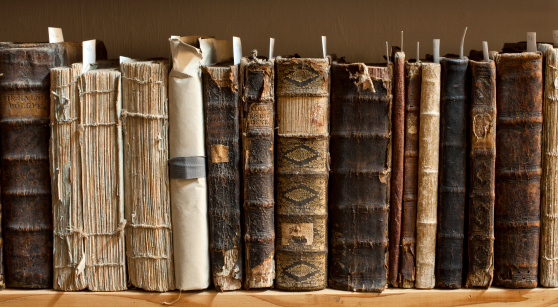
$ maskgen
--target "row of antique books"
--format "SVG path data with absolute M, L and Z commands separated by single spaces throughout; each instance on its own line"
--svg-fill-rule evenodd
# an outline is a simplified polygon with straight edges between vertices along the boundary
M 327 58 L 258 57 L 255 51 L 234 65 L 232 43 L 208 37 L 174 37 L 170 39 L 171 59 L 107 61 L 103 43 L 97 42 L 95 63 L 82 64 L 82 45 L 73 43 L 32 44 L 0 43 L 0 110 L 2 185 L 2 286 L 64 290 L 119 291 L 131 286 L 151 291 L 206 289 L 213 284 L 218 291 L 266 288 L 300 291 L 330 288 L 355 291 L 383 291 L 388 285 L 403 288 L 517 287 L 558 286 L 558 158 L 558 50 L 547 44 L 538 44 L 539 52 L 524 52 L 525 44 L 512 44 L 482 59 L 473 50 L 469 57 L 442 57 L 439 62 L 406 60 L 405 53 L 395 50 L 387 64 L 371 65 Z

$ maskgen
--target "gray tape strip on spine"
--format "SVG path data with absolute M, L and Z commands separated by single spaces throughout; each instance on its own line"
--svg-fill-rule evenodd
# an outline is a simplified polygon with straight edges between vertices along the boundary
M 206 177 L 206 161 L 205 157 L 195 156 L 189 157 L 175 157 L 168 160 L 169 166 L 169 177 L 172 179 L 193 179 Z

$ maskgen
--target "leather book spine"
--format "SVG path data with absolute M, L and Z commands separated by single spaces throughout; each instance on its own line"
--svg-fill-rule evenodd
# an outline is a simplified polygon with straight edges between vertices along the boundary
M 66 43 L 54 44 L 41 43 L 33 44 L 5 43 L 0 50 L 0 107 L 2 182 L 2 204 L 4 247 L 4 258 L 0 257 L 4 262 L 6 286 L 20 288 L 52 288 L 53 280 L 53 229 L 49 164 L 49 145 L 50 77 L 50 68 L 67 65 Z
M 330 194 L 331 231 L 330 233 L 331 253 L 329 286 L 338 290 L 382 292 L 387 286 L 388 268 L 388 233 L 391 149 L 390 144 L 391 135 L 392 67 L 374 67 L 359 63 L 353 64 L 333 64 L 331 70 L 331 157 Z
M 434 63 L 421 63 L 421 88 L 419 141 L 417 219 L 416 264 L 416 273 L 415 288 L 428 289 L 435 287 L 435 262 L 437 219 L 438 182 L 439 162 L 440 107 L 440 95 L 441 65 Z
M 496 133 L 496 69 L 494 61 L 470 61 L 471 75 L 471 98 L 469 136 L 470 141 L 469 162 L 469 180 L 468 251 L 468 271 L 466 283 L 466 287 L 489 287 L 493 281 L 494 263 L 494 219 L 495 185 Z
M 407 62 L 405 66 L 405 120 L 404 169 L 403 203 L 402 210 L 400 272 L 399 273 L 399 286 L 403 288 L 414 288 L 415 280 L 416 231 L 417 204 L 418 190 L 418 166 L 419 144 L 419 129 L 421 86 L 421 66 L 420 62 Z
M 127 222 L 126 233 L 126 248 L 128 273 L 131 284 L 145 290 L 162 292 L 174 289 L 174 271 L 170 198 L 168 172 L 168 105 L 167 92 L 169 64 L 167 60 L 154 60 L 142 61 L 131 60 L 120 63 L 122 75 L 122 106 L 124 154 L 125 214 Z
M 554 48 L 550 45 L 547 45 L 543 54 L 545 57 L 544 69 L 545 71 L 544 84 L 543 138 L 541 196 L 541 235 L 540 258 L 539 262 L 540 268 L 540 284 L 545 287 L 558 287 L 558 197 L 558 105 L 556 104 L 558 100 L 558 88 L 555 83 L 558 77 L 558 49 Z
M 277 135 L 278 133 L 276 168 L 276 201 L 277 205 L 276 254 L 276 288 L 297 291 L 319 290 L 327 287 L 327 258 L 328 248 L 327 223 L 328 211 L 327 193 L 329 170 L 329 114 L 330 62 L 329 58 L 321 59 L 295 58 L 276 58 L 277 86 L 276 90 L 277 104 Z
M 495 241 L 495 262 L 494 285 L 515 288 L 532 288 L 537 286 L 540 230 L 540 200 L 541 160 L 541 135 L 543 118 L 542 111 L 542 53 L 526 53 L 500 54 L 496 55 L 497 113 L 496 156 L 496 190 L 494 230 L 496 234 Z
M 443 288 L 461 288 L 462 282 L 465 218 L 466 157 L 467 113 L 468 107 L 467 79 L 468 59 L 464 57 L 459 59 L 451 58 L 441 58 L 441 68 L 440 131 L 438 217 L 438 225 L 436 247 L 436 287 Z
M 205 115 L 207 167 L 209 230 L 210 238 L 209 243 L 212 274 L 213 282 L 217 291 L 239 290 L 242 285 L 243 269 L 243 257 L 241 223 L 241 204 L 240 151 L 239 104 L 238 64 L 233 66 L 202 66 L 202 75 L 204 110 Z
M 404 174 L 404 155 L 405 127 L 405 56 L 403 52 L 396 52 L 394 56 L 393 71 L 393 98 L 392 121 L 392 160 L 391 183 L 390 208 L 389 245 L 389 284 L 394 287 L 399 287 L 398 278 L 400 260 L 401 222 L 403 196 Z
M 275 276 L 275 214 L 274 183 L 274 129 L 275 125 L 274 60 L 266 60 L 242 58 L 240 63 L 241 101 L 242 160 L 244 204 L 243 203 L 244 215 L 245 270 L 246 273 L 244 287 L 248 289 L 273 287 Z

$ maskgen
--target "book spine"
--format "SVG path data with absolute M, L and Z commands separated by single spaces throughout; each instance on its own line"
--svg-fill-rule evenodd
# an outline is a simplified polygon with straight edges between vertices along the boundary
M 238 65 L 227 67 L 202 67 L 203 91 L 206 131 L 206 149 L 208 165 L 208 196 L 210 231 L 210 251 L 213 282 L 217 291 L 237 290 L 241 288 L 243 273 L 243 257 L 241 225 L 241 193 L 239 133 L 239 111 L 238 100 L 239 96 L 238 73 Z
M 83 238 L 73 229 L 83 229 L 83 222 L 82 215 L 77 213 L 82 212 L 80 153 L 78 137 L 79 109 L 79 92 L 77 84 L 78 77 L 83 66 L 79 63 L 68 67 L 51 69 L 51 95 L 50 118 L 51 136 L 50 140 L 51 186 L 54 226 L 54 239 L 53 243 L 54 253 L 54 282 L 53 286 L 54 290 L 71 291 L 83 290 L 86 286 L 84 274 L 77 274 L 78 261 L 83 258 L 83 251 L 84 247 Z
M 543 151 L 541 193 L 541 221 L 540 274 L 540 282 L 543 287 L 558 287 L 558 201 L 558 107 L 556 103 L 558 100 L 558 90 L 556 84 L 556 80 L 558 77 L 558 50 L 549 46 L 546 51 L 544 90 L 543 135 Z
M 370 67 L 358 64 L 333 64 L 331 70 L 331 174 L 330 190 L 331 234 L 331 264 L 329 286 L 339 290 L 381 292 L 387 287 L 388 267 L 388 245 L 389 187 L 391 155 L 390 141 L 391 135 L 391 105 L 392 67 Z
M 421 67 L 421 87 L 419 144 L 417 216 L 416 267 L 416 279 L 415 284 L 416 288 L 427 289 L 434 287 L 435 279 L 435 264 L 437 217 L 438 180 L 439 162 L 440 107 L 440 89 L 441 71 L 440 64 L 430 63 L 423 63 Z
M 127 286 L 126 261 L 124 233 L 126 222 L 124 218 L 124 201 L 123 158 L 121 115 L 121 73 L 114 70 L 94 70 L 84 73 L 79 77 L 80 99 L 80 149 L 82 176 L 83 222 L 84 228 L 80 230 L 85 241 L 85 265 L 78 267 L 78 272 L 85 272 L 88 289 L 94 291 L 115 291 L 126 290 Z
M 405 149 L 404 145 L 405 137 L 405 54 L 402 52 L 396 52 L 394 56 L 393 75 L 393 107 L 392 122 L 393 126 L 392 131 L 392 165 L 391 184 L 390 207 L 389 255 L 389 284 L 394 287 L 399 287 L 398 278 L 400 259 L 401 226 L 404 177 L 404 159 Z
M 242 156 L 244 199 L 244 222 L 245 256 L 246 276 L 244 285 L 246 289 L 272 287 L 275 279 L 275 217 L 274 182 L 274 121 L 275 107 L 274 84 L 274 62 L 255 59 L 242 58 L 240 66 L 242 131 Z
M 131 284 L 145 290 L 162 292 L 174 289 L 174 267 L 172 251 L 172 236 L 170 198 L 168 182 L 168 104 L 167 95 L 168 73 L 168 61 L 126 61 L 120 64 L 122 75 L 122 106 L 124 153 L 125 214 L 127 222 L 126 235 L 127 267 Z
M 53 229 L 49 164 L 49 148 L 50 68 L 64 65 L 65 54 L 63 44 L 8 44 L 0 49 L 0 71 L 3 75 L 0 79 L 0 99 L 1 105 L 0 114 L 2 158 L 2 200 L 5 280 L 8 287 L 27 288 L 51 288 L 53 279 Z
M 540 218 L 541 143 L 542 118 L 542 55 L 538 53 L 519 53 L 517 54 L 497 54 L 496 59 L 497 108 L 496 161 L 496 179 L 495 224 L 495 261 L 494 284 L 512 288 L 536 288 L 538 277 Z
M 276 59 L 277 91 L 277 113 L 278 135 L 276 167 L 277 185 L 276 197 L 277 209 L 276 251 L 277 255 L 276 276 L 276 287 L 280 289 L 299 291 L 324 289 L 327 284 L 327 253 L 328 249 L 327 230 L 327 195 L 329 164 L 329 76 L 330 66 L 329 59 L 280 59 Z
M 169 77 L 169 175 L 172 219 L 175 274 L 175 285 L 178 290 L 198 290 L 207 288 L 210 284 L 209 233 L 207 199 L 206 166 L 205 139 L 204 135 L 202 87 L 200 67 L 202 60 L 202 53 L 200 49 L 177 38 L 171 38 L 171 49 L 173 64 Z
M 404 152 L 405 156 L 404 165 L 404 177 L 401 236 L 401 248 L 399 285 L 404 288 L 413 288 L 415 283 L 416 227 L 418 187 L 418 166 L 419 144 L 419 129 L 421 86 L 421 66 L 420 62 L 411 63 L 407 62 L 405 66 L 405 87 L 406 91 L 405 104 L 405 135 Z
M 496 134 L 496 69 L 494 61 L 483 62 L 470 61 L 472 83 L 471 92 L 471 104 L 469 133 L 470 143 L 469 194 L 468 271 L 466 287 L 489 287 L 492 283 L 494 267 L 494 218 L 495 184 Z
M 441 91 L 440 110 L 441 114 L 440 121 L 440 151 L 438 210 L 438 220 L 436 262 L 436 287 L 445 288 L 461 288 L 462 281 L 465 217 L 466 153 L 467 116 L 468 104 L 466 85 L 468 61 L 466 57 L 459 59 L 445 58 L 441 59 Z

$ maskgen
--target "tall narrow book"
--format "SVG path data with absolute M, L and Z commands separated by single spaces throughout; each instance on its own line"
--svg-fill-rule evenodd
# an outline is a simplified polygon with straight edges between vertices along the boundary
M 49 153 L 50 69 L 56 67 L 67 65 L 79 57 L 80 51 L 76 44 L 68 43 L 51 44 L 43 43 L 4 43 L 0 48 L 0 103 L 2 183 L 2 233 L 4 237 L 3 256 L 6 286 L 22 288 L 51 288 L 53 279 L 53 229 L 49 161 Z M 0 282 L 0 288 L 5 283 Z
M 388 234 L 391 152 L 391 106 L 392 66 L 385 67 L 369 66 L 360 63 L 350 64 L 334 64 L 331 69 L 331 155 L 330 201 L 331 223 L 331 261 L 329 286 L 339 290 L 381 292 L 387 287 L 388 275 Z
M 395 52 L 394 56 L 393 71 L 393 91 L 392 134 L 392 153 L 391 190 L 389 210 L 390 218 L 389 243 L 389 284 L 395 287 L 399 286 L 398 273 L 399 275 L 401 231 L 402 228 L 401 221 L 403 198 L 404 178 L 404 161 L 405 149 L 404 145 L 405 137 L 405 54 L 402 52 Z
M 441 69 L 440 64 L 432 63 L 421 63 L 421 90 L 418 173 L 417 225 L 416 258 L 416 273 L 415 288 L 428 289 L 435 287 L 435 263 L 437 216 L 438 184 L 439 158 L 440 113 L 440 91 Z
M 324 289 L 327 284 L 327 257 L 328 249 L 327 226 L 327 195 L 329 164 L 329 104 L 330 62 L 329 58 L 318 59 L 300 58 L 276 58 L 277 90 L 277 117 L 278 133 L 276 168 L 277 179 L 276 192 L 277 211 L 276 250 L 277 255 L 276 274 L 276 287 L 280 289 L 299 291 Z
M 84 241 L 84 256 L 77 267 L 78 273 L 84 272 L 88 290 L 96 291 L 118 291 L 127 289 L 126 259 L 124 234 L 126 222 L 124 215 L 123 145 L 122 140 L 122 128 L 121 73 L 115 68 L 101 68 L 86 72 L 79 77 L 78 81 L 80 100 L 79 131 L 83 208 L 81 213 L 83 217 L 83 229 L 74 229 L 80 233 Z
M 418 187 L 418 166 L 419 144 L 419 126 L 420 110 L 421 88 L 421 62 L 408 62 L 405 65 L 405 138 L 404 149 L 405 153 L 404 162 L 404 176 L 403 199 L 402 213 L 400 270 L 398 283 L 401 288 L 413 288 L 415 283 L 416 229 Z
M 53 243 L 54 251 L 54 271 L 53 286 L 54 290 L 71 291 L 82 290 L 87 286 L 83 270 L 78 273 L 79 260 L 84 259 L 84 239 L 76 229 L 83 229 L 83 210 L 80 147 L 78 134 L 79 130 L 80 102 L 79 98 L 78 79 L 82 71 L 82 63 L 74 63 L 69 67 L 51 68 L 51 91 L 50 124 L 51 133 L 50 144 L 50 163 L 54 228 L 54 239 Z
M 436 248 L 436 286 L 442 288 L 461 288 L 462 282 L 465 218 L 466 152 L 467 117 L 468 105 L 467 80 L 468 58 L 454 58 L 446 57 L 441 59 L 441 93 L 440 110 L 441 114 L 440 125 L 440 156 L 438 210 L 438 226 Z
M 496 59 L 497 108 L 496 163 L 495 238 L 495 260 L 494 285 L 514 288 L 531 288 L 537 286 L 538 274 L 540 219 L 541 142 L 542 118 L 542 54 L 525 52 L 521 53 L 497 54 Z
M 174 289 L 174 268 L 172 246 L 172 235 L 168 170 L 168 104 L 167 95 L 168 73 L 168 60 L 135 61 L 130 59 L 119 64 L 122 74 L 122 112 L 124 155 L 124 192 L 126 224 L 126 248 L 128 273 L 131 284 L 145 290 L 162 292 Z
M 275 279 L 275 237 L 274 160 L 274 126 L 275 110 L 274 81 L 275 73 L 273 60 L 266 60 L 254 58 L 242 58 L 240 65 L 241 106 L 242 156 L 244 203 L 244 220 L 245 260 L 246 273 L 244 285 L 246 289 L 272 287 Z
M 558 90 L 556 85 L 556 81 L 558 77 L 557 66 L 558 68 L 558 50 L 550 45 L 544 44 L 542 49 L 545 59 L 544 68 L 545 72 L 544 85 L 543 135 L 541 197 L 541 225 L 540 258 L 539 262 L 540 268 L 540 282 L 542 286 L 549 287 L 558 287 L 558 176 L 558 107 L 555 102 L 558 101 Z
M 495 186 L 496 134 L 496 69 L 494 61 L 470 61 L 471 75 L 471 99 L 469 135 L 470 144 L 469 159 L 469 184 L 468 263 L 468 271 L 466 283 L 466 287 L 489 287 L 493 281 L 494 261 L 494 220 Z
M 241 223 L 241 195 L 239 105 L 238 65 L 226 64 L 202 67 L 203 93 L 206 133 L 207 170 L 210 231 L 210 249 L 212 276 L 215 287 L 218 291 L 236 290 L 241 288 L 243 273 L 243 257 Z

